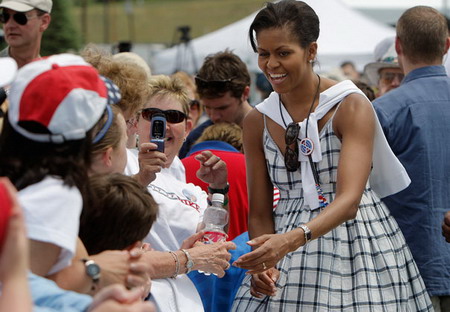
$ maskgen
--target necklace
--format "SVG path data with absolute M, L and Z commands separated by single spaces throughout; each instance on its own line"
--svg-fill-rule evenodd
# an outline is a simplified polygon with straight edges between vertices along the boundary
M 309 120 L 310 115 L 312 111 L 312 109 L 319 93 L 320 89 L 320 87 L 321 79 L 319 75 L 317 75 L 318 79 L 318 83 L 314 97 L 310 106 L 309 111 L 307 116 L 306 131 L 305 136 L 307 137 L 308 128 Z M 279 95 L 279 107 L 280 113 L 284 126 L 287 127 L 282 111 L 281 104 L 282 106 L 281 95 Z

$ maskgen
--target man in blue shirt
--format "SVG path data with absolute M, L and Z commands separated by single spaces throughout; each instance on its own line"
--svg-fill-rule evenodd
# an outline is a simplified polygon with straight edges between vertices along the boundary
M 393 151 L 405 167 L 412 181 L 409 187 L 401 192 L 383 199 L 400 226 L 420 271 L 436 311 L 450 311 L 450 246 L 441 235 L 443 218 L 446 211 L 450 210 L 450 81 L 442 64 L 443 56 L 450 46 L 446 18 L 434 9 L 423 5 L 406 10 L 397 22 L 397 33 L 395 45 L 400 66 L 406 76 L 400 86 L 374 101 L 374 106 L 386 137 Z

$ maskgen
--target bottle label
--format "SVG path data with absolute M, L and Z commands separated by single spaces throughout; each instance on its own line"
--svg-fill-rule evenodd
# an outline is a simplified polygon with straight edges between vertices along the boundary
M 227 235 L 225 233 L 212 231 L 206 231 L 203 237 L 203 241 L 205 244 L 209 244 L 217 242 L 221 242 L 226 241 L 226 239 Z

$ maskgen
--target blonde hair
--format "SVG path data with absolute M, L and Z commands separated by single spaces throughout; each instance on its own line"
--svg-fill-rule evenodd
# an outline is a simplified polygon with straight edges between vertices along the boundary
M 241 152 L 243 151 L 242 128 L 237 125 L 238 124 L 232 123 L 220 122 L 207 127 L 199 138 L 195 143 L 200 143 L 200 142 L 216 140 L 225 142 L 231 145 Z
M 158 97 L 170 96 L 177 100 L 182 106 L 182 110 L 188 117 L 189 113 L 189 106 L 190 100 L 187 94 L 186 89 L 183 83 L 177 78 L 170 77 L 165 75 L 160 75 L 156 76 L 152 76 L 149 82 L 150 92 L 148 99 L 149 100 L 153 98 Z
M 101 153 L 105 151 L 111 147 L 115 150 L 118 146 L 122 137 L 121 128 L 119 122 L 120 108 L 116 107 L 117 106 L 112 106 L 113 115 L 113 119 L 112 123 L 110 127 L 105 134 L 103 138 L 100 139 L 100 141 L 92 145 L 92 155 L 96 155 Z M 93 128 L 93 137 L 102 129 L 106 122 L 108 118 L 108 114 L 106 111 L 101 118 Z
M 148 95 L 148 79 L 147 74 L 144 69 L 135 63 L 131 62 L 127 62 L 119 59 L 114 59 L 111 54 L 101 50 L 97 47 L 93 45 L 89 45 L 81 52 L 81 56 L 89 63 L 98 70 L 99 74 L 111 79 L 118 87 L 121 93 L 122 100 L 117 105 L 121 108 L 124 113 L 129 111 L 132 116 L 141 109 Z

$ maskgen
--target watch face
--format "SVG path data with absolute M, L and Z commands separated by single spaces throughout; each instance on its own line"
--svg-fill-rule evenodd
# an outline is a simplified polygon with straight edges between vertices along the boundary
M 87 274 L 92 277 L 94 277 L 98 276 L 100 272 L 100 268 L 97 264 L 93 263 L 94 264 L 89 264 L 87 267 Z
M 190 269 L 194 266 L 194 262 L 192 260 L 188 260 L 186 264 L 186 266 L 189 270 Z

